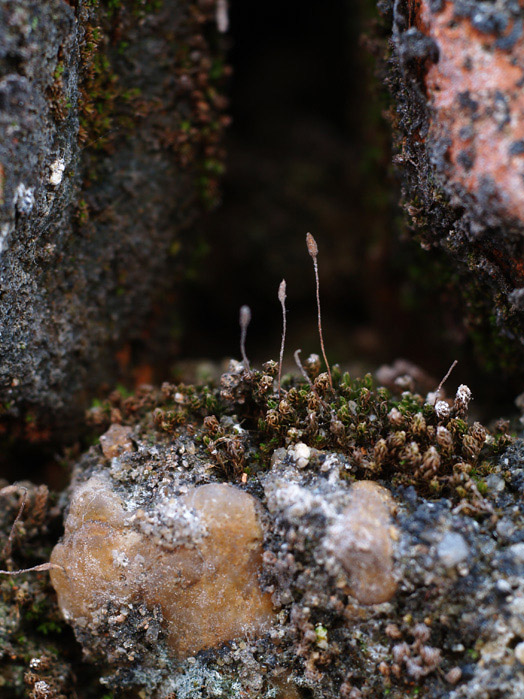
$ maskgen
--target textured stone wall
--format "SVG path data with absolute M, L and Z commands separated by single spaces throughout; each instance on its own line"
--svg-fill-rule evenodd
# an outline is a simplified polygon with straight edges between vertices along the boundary
M 403 175 L 403 200 L 423 247 L 444 249 L 448 254 L 449 273 L 446 283 L 451 279 L 462 292 L 465 319 L 487 365 L 521 373 L 524 307 L 524 137 L 522 88 L 524 77 L 523 11 L 519 3 L 508 0 L 496 3 L 461 0 L 401 0 L 378 4 L 392 22 L 392 39 L 387 74 L 394 101 L 391 112 L 396 141 L 396 162 Z
M 184 233 L 200 208 L 213 204 L 217 194 L 217 178 L 223 167 L 220 139 L 226 120 L 222 113 L 225 103 L 217 88 L 225 71 L 217 49 L 214 2 L 70 0 L 0 0 L 0 413 L 16 416 L 29 408 L 39 417 L 55 422 L 93 388 L 111 369 L 115 347 L 140 333 L 153 299 L 174 282 L 172 254 L 187 243 Z

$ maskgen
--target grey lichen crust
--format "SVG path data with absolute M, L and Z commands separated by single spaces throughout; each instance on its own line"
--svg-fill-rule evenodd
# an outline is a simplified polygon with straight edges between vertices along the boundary
M 106 539 L 105 589 L 94 579 L 91 588 L 74 587 L 74 562 L 52 556 L 66 571 L 52 571 L 62 610 L 65 596 L 80 597 L 90 610 L 69 617 L 87 654 L 106 667 L 103 682 L 112 688 L 141 687 L 143 696 L 169 699 L 304 697 L 328 698 L 395 697 L 514 699 L 524 696 L 524 553 L 523 532 L 524 448 L 519 441 L 489 466 L 484 499 L 473 504 L 446 497 L 428 498 L 390 479 L 371 483 L 360 478 L 359 465 L 338 450 L 318 449 L 296 440 L 275 450 L 267 467 L 257 467 L 253 437 L 233 417 L 223 416 L 220 424 L 241 441 L 247 456 L 244 465 L 251 474 L 226 485 L 215 463 L 213 448 L 194 424 L 178 427 L 174 436 L 152 439 L 150 421 L 129 428 L 111 427 L 101 447 L 94 447 L 79 462 L 71 490 L 71 504 L 63 545 L 67 548 L 67 531 L 78 532 L 82 526 L 119 527 L 119 546 Z M 209 643 L 210 607 L 202 607 L 197 615 L 188 610 L 183 636 L 174 636 L 165 596 L 153 605 L 146 580 L 128 592 L 124 568 L 143 565 L 150 555 L 149 588 L 162 584 L 154 565 L 179 579 L 170 588 L 177 603 L 192 604 L 188 591 L 204 584 L 207 602 L 213 598 L 213 579 L 227 569 L 232 579 L 246 574 L 237 567 L 246 547 L 226 548 L 231 535 L 255 542 L 256 576 L 249 581 L 265 623 L 245 623 L 245 633 L 228 633 L 229 609 L 237 593 L 217 601 L 223 612 L 223 627 L 217 632 L 224 642 Z M 195 504 L 196 495 L 211 487 L 215 500 L 221 488 L 256 514 L 256 518 L 238 517 L 226 537 L 214 532 L 216 515 L 201 526 L 208 503 Z M 190 581 L 184 561 L 171 574 L 166 557 L 192 555 L 197 551 L 204 568 L 192 569 Z M 261 550 L 248 530 L 262 527 Z M 185 393 L 172 393 L 179 405 L 192 400 Z M 204 545 L 214 537 L 212 566 Z M 140 539 L 140 558 L 126 557 Z M 218 571 L 206 585 L 206 570 Z M 157 425 L 166 417 L 154 412 Z M 92 554 L 85 539 L 84 557 Z M 90 505 L 81 502 L 88 489 Z
M 2 328 L 0 355 L 0 414 L 17 417 L 30 408 L 41 423 L 71 425 L 72 409 L 79 415 L 87 393 L 114 372 L 116 346 L 140 335 L 155 296 L 172 284 L 173 267 L 165 274 L 172 244 L 184 244 L 181 233 L 216 196 L 217 173 L 221 170 L 221 135 L 224 123 L 221 111 L 226 102 L 216 89 L 224 70 L 219 54 L 206 37 L 216 32 L 213 3 L 167 0 L 77 0 L 0 0 L 0 324 Z

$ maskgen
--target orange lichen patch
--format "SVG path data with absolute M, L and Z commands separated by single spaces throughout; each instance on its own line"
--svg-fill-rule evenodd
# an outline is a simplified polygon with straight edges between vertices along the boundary
M 508 51 L 500 47 L 500 38 L 477 30 L 468 18 L 455 16 L 453 3 L 447 0 L 441 12 L 431 12 L 429 0 L 421 0 L 421 19 L 427 33 L 438 45 L 440 59 L 429 67 L 426 77 L 426 85 L 432 111 L 430 127 L 430 138 L 449 140 L 447 155 L 452 166 L 447 174 L 451 184 L 458 185 L 485 206 L 524 221 L 524 88 L 524 36 L 517 37 Z
M 100 438 L 100 443 L 105 457 L 109 459 L 120 455 L 125 452 L 133 451 L 133 444 L 130 438 L 132 432 L 131 428 L 117 424 L 113 424 Z
M 188 531 L 196 534 L 182 538 L 177 546 L 169 547 L 153 526 L 146 530 L 133 525 L 144 520 L 144 512 L 126 513 L 122 501 L 102 477 L 94 477 L 76 490 L 66 522 L 64 540 L 54 548 L 50 561 L 63 569 L 53 569 L 51 578 L 58 595 L 59 605 L 65 617 L 84 630 L 96 625 L 107 609 L 135 603 L 145 603 L 149 609 L 159 605 L 163 614 L 167 641 L 180 658 L 235 638 L 263 634 L 274 619 L 269 595 L 262 593 L 258 582 L 262 553 L 262 531 L 253 497 L 230 485 L 212 484 L 196 487 L 186 495 L 169 501 L 168 505 L 183 513 L 180 526 L 191 520 L 192 524 Z M 151 515 L 147 525 L 156 520 Z
M 334 554 L 348 576 L 351 594 L 362 604 L 376 604 L 388 601 L 392 598 L 396 590 L 397 584 L 393 568 L 393 550 L 394 530 L 391 524 L 390 514 L 394 506 L 394 501 L 387 489 L 371 481 L 362 481 L 354 483 L 349 492 L 349 503 L 338 520 L 331 528 L 329 534 Z

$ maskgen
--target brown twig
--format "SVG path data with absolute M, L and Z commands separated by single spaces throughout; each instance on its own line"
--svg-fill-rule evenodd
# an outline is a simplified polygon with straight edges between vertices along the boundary
M 11 485 L 0 489 L 0 495 L 8 495 L 13 493 L 22 492 L 22 497 L 18 512 L 13 523 L 7 542 L 2 552 L 3 558 L 9 562 L 16 526 L 22 515 L 27 499 L 27 489 L 22 486 Z M 65 569 L 61 566 L 50 562 L 46 562 L 29 568 L 14 571 L 6 570 L 0 570 L 0 574 L 12 576 L 24 573 L 45 571 L 53 569 L 61 569 L 65 574 Z
M 0 574 L 5 575 L 9 575 L 11 576 L 29 572 L 36 572 L 45 571 L 53 569 L 59 569 L 65 573 L 65 569 L 61 566 L 50 562 L 44 563 L 30 568 L 13 571 L 0 570 Z
M 2 494 L 8 494 L 12 492 L 21 492 L 21 500 L 18 512 L 12 525 L 8 539 L 2 553 L 2 558 L 7 561 L 10 557 L 16 529 L 16 526 L 22 515 L 27 499 L 27 488 L 20 486 L 9 486 L 1 490 Z
M 281 379 L 283 359 L 285 343 L 286 329 L 286 310 L 285 306 L 286 294 L 286 282 L 284 278 L 279 285 L 278 296 L 282 308 L 283 324 L 279 361 L 278 382 L 278 396 L 280 402 L 281 394 Z
M 316 292 L 318 315 L 318 325 L 321 348 L 323 356 L 326 366 L 331 390 L 333 390 L 333 382 L 330 367 L 326 355 L 323 339 L 319 287 L 319 278 L 317 256 L 318 258 L 318 246 L 312 234 L 308 232 L 306 236 L 307 249 L 313 261 L 316 284 Z

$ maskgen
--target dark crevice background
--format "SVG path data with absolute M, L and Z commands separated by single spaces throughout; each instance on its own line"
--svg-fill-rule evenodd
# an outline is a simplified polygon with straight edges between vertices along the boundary
M 313 268 L 305 246 L 306 231 L 314 233 L 320 250 L 321 300 L 328 353 L 333 361 L 365 363 L 369 368 L 403 354 L 440 372 L 446 363 L 445 352 L 419 335 L 416 344 L 407 339 L 413 332 L 413 310 L 418 296 L 401 265 L 416 264 L 416 249 L 398 243 L 400 215 L 396 207 L 400 192 L 390 170 L 389 130 L 382 114 L 387 107 L 385 91 L 374 76 L 375 66 L 370 50 L 381 34 L 373 2 L 290 2 L 232 2 L 230 9 L 231 28 L 229 59 L 233 69 L 230 92 L 232 123 L 227 139 L 228 158 L 221 207 L 207 216 L 200 226 L 208 250 L 194 279 L 187 288 L 182 303 L 182 355 L 189 357 L 238 356 L 238 307 L 248 303 L 254 314 L 248 337 L 249 354 L 257 361 L 276 356 L 280 342 L 281 315 L 277 295 L 278 284 L 285 277 L 288 291 L 289 357 L 298 346 L 305 352 L 318 351 Z M 444 338 L 444 330 L 435 316 L 431 332 Z

